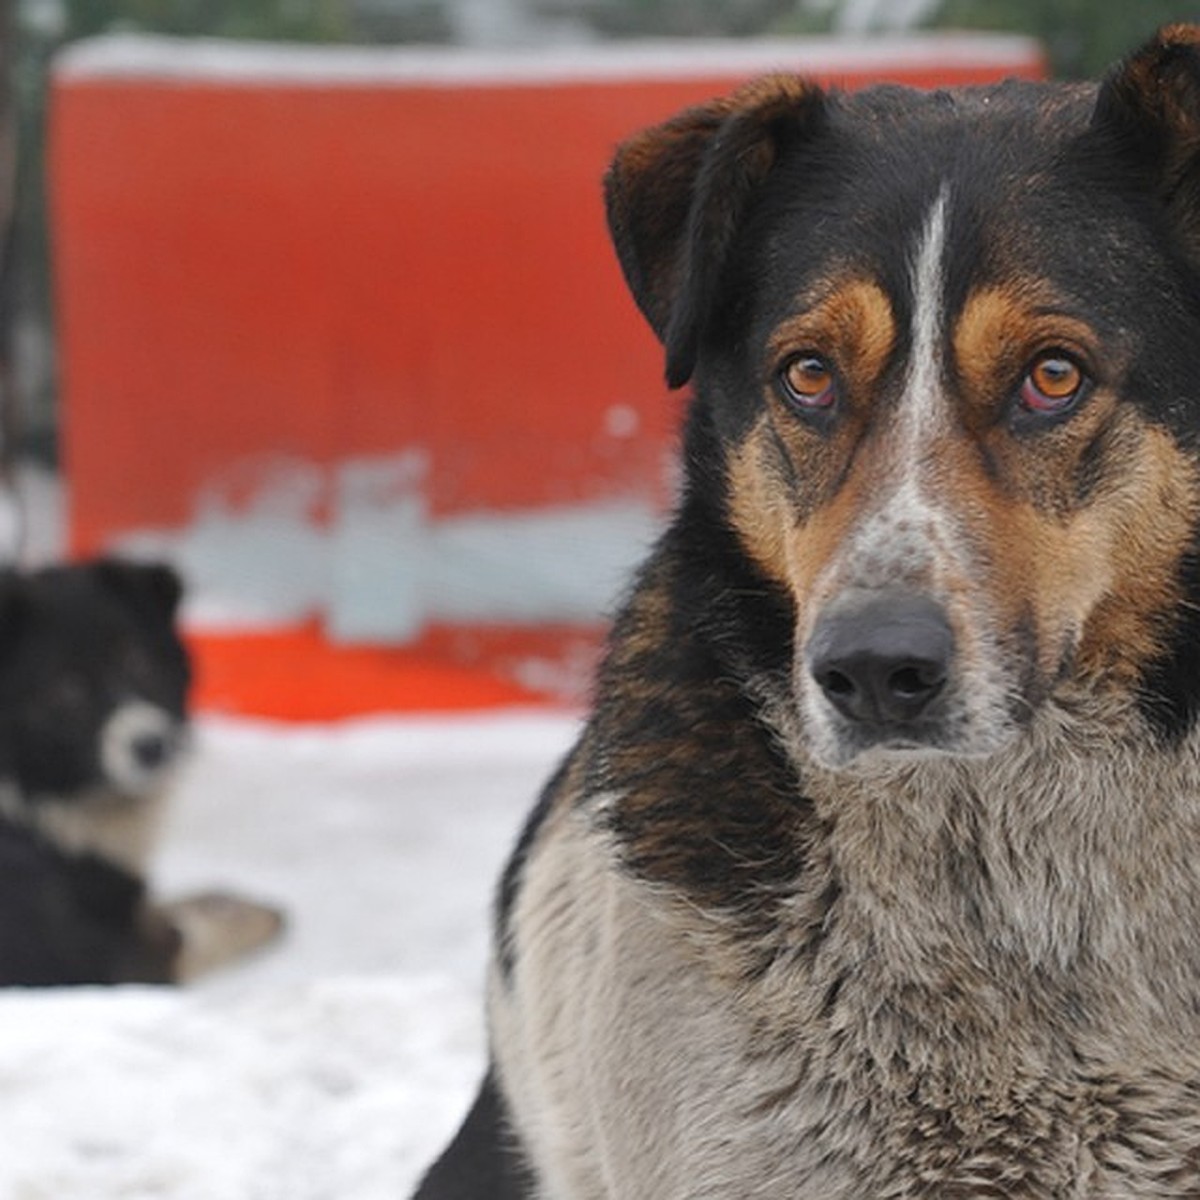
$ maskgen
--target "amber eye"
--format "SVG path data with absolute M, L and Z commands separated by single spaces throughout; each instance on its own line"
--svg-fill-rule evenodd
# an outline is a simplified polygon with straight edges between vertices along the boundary
M 819 355 L 807 352 L 792 356 L 784 364 L 779 374 L 781 385 L 789 400 L 801 408 L 811 410 L 826 409 L 832 405 L 836 397 L 836 389 L 832 370 L 828 362 Z
M 1056 414 L 1064 412 L 1076 403 L 1084 389 L 1087 380 L 1081 368 L 1070 358 L 1060 352 L 1052 351 L 1040 356 L 1033 362 L 1022 383 L 1019 395 L 1022 406 L 1030 412 L 1041 414 Z

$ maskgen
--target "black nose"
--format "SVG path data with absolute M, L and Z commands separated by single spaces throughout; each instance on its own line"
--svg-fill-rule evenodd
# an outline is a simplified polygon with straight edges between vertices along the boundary
M 817 621 L 806 650 L 809 670 L 824 694 L 841 714 L 858 722 L 884 724 L 911 722 L 923 714 L 943 689 L 950 670 L 954 648 L 953 634 L 943 609 L 929 598 L 909 593 L 858 591 L 838 599 Z
M 169 745 L 167 739 L 163 735 L 151 733 L 143 733 L 136 736 L 133 740 L 131 746 L 133 757 L 140 766 L 147 769 L 153 769 L 163 764 L 168 756 Z

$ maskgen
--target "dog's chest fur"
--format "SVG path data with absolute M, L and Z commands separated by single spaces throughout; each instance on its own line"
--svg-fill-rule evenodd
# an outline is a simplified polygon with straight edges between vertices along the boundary
M 815 778 L 795 832 L 805 844 L 805 870 L 791 885 L 753 894 L 731 892 L 721 907 L 658 861 L 658 879 L 628 867 L 637 850 L 612 833 L 622 795 L 562 796 L 531 850 L 513 920 L 518 934 L 513 977 L 493 989 L 494 1037 L 517 1123 L 546 1172 L 546 1196 L 566 1200 L 589 1197 L 1134 1196 L 1180 1196 L 1200 1192 L 1199 961 L 1195 942 L 1200 804 L 1178 797 L 1200 795 L 1194 752 L 1186 748 L 1168 769 L 1114 739 L 1101 773 L 1087 738 L 1098 726 L 1058 712 L 1022 756 L 976 769 L 914 772 L 886 794 L 873 781 L 827 789 Z M 738 800 L 732 772 L 711 781 L 729 807 Z

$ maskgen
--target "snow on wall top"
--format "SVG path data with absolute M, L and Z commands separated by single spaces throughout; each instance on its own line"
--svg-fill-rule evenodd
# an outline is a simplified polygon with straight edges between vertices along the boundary
M 314 46 L 116 33 L 69 45 L 57 58 L 55 72 L 60 82 L 138 79 L 221 85 L 236 84 L 447 86 L 511 84 L 520 85 L 757 73 L 776 68 L 834 74 L 903 68 L 938 70 L 966 66 L 1024 69 L 1041 57 L 1036 40 L 1018 35 L 946 34 L 868 38 L 824 37 L 730 41 L 644 41 L 521 50 L 487 50 L 441 47 Z

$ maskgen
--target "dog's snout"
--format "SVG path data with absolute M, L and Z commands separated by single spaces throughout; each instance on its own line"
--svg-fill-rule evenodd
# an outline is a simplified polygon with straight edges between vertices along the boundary
M 864 724 L 893 725 L 911 722 L 923 715 L 943 689 L 950 672 L 954 650 L 954 636 L 942 606 L 923 596 L 904 593 L 866 593 L 845 596 L 820 617 L 807 645 L 808 668 L 825 697 L 845 717 Z

